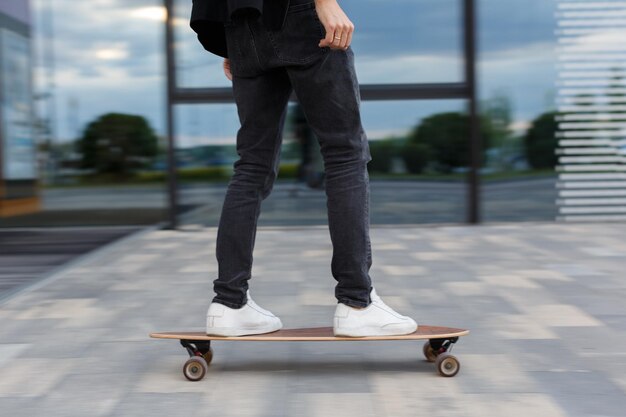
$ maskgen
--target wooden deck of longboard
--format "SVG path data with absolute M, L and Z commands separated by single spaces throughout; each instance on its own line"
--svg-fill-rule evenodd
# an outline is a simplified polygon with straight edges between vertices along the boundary
M 289 329 L 282 329 L 275 332 L 255 335 L 231 337 L 217 336 L 208 335 L 203 332 L 160 332 L 150 333 L 149 337 L 156 338 L 186 340 L 218 340 L 241 341 L 357 341 L 386 340 L 412 340 L 429 339 L 448 338 L 464 336 L 468 334 L 469 330 L 454 328 L 435 326 L 420 325 L 416 332 L 407 335 L 389 336 L 347 337 L 338 337 L 334 336 L 332 327 L 303 328 Z

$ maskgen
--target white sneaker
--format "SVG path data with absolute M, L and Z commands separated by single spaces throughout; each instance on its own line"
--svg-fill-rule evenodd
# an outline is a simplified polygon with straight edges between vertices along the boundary
M 382 336 L 410 334 L 416 331 L 418 327 L 417 323 L 410 317 L 401 315 L 386 305 L 376 293 L 373 287 L 370 296 L 372 302 L 368 307 L 360 310 L 341 303 L 338 303 L 334 317 L 334 336 L 360 337 L 369 336 Z
M 238 336 L 267 333 L 276 331 L 282 328 L 282 323 L 280 319 L 270 312 L 258 306 L 252 299 L 248 290 L 247 295 L 247 302 L 241 309 L 234 309 L 219 303 L 212 302 L 207 310 L 206 335 L 229 336 Z

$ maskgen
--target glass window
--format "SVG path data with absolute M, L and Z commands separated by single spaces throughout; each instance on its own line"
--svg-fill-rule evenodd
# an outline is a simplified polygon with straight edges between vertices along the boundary
M 360 84 L 371 84 L 445 82 L 458 82 L 463 80 L 463 60 L 462 17 L 461 0 L 396 0 L 392 2 L 376 0 L 343 0 L 341 6 L 355 25 L 355 32 L 352 43 L 355 54 L 356 66 Z
M 174 31 L 176 62 L 175 62 L 178 87 L 196 88 L 217 87 L 230 87 L 231 83 L 224 75 L 222 68 L 223 58 L 204 50 L 202 46 L 197 39 L 196 33 L 190 28 L 189 23 L 192 6 L 192 2 L 187 0 L 175 0 L 174 5 Z
M 371 197 L 370 215 L 372 224 L 394 224 L 445 222 L 463 222 L 465 217 L 465 184 L 468 145 L 467 122 L 463 100 L 416 101 L 375 101 L 362 103 L 362 119 L 369 140 L 372 159 L 368 165 L 370 175 Z M 182 214 L 181 221 L 185 224 L 217 225 L 228 180 L 232 174 L 232 165 L 238 158 L 235 147 L 238 124 L 235 104 L 177 105 L 179 147 L 177 152 Z M 326 202 L 323 181 L 323 164 L 316 137 L 306 132 L 306 122 L 299 113 L 295 103 L 291 103 L 284 133 L 279 176 L 270 195 L 263 203 L 258 225 L 298 225 L 327 223 Z M 309 171 L 302 168 L 304 147 L 307 143 L 311 162 Z
M 355 55 L 357 71 L 360 83 L 410 83 L 433 82 L 460 82 L 463 76 L 461 1 L 457 0 L 395 0 L 391 8 L 388 2 L 377 0 L 343 0 L 340 5 L 356 26 L 352 44 Z M 226 87 L 231 84 L 222 74 L 222 59 L 204 50 L 197 40 L 195 33 L 188 27 L 192 2 L 177 0 L 175 9 L 177 69 L 178 73 L 178 85 L 182 87 Z
M 555 134 L 554 125 L 556 64 L 555 55 L 555 3 L 541 0 L 509 0 L 505 1 L 487 0 L 478 4 L 479 25 L 478 86 L 483 129 L 483 166 L 481 170 L 482 221 L 554 221 L 556 213 Z

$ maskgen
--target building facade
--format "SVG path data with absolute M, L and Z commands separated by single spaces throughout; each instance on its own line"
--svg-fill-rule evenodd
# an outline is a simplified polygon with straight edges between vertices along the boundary
M 2 105 L 0 111 L 0 216 L 8 216 L 38 210 L 37 184 L 38 180 L 33 122 L 31 47 L 31 39 L 29 5 L 28 1 L 14 1 L 2 0 L 0 6 L 0 97 Z

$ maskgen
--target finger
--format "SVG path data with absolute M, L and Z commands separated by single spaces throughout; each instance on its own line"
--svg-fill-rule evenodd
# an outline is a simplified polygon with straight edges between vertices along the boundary
M 343 23 L 341 27 L 339 35 L 336 36 L 340 38 L 341 39 L 337 39 L 337 46 L 340 50 L 345 48 L 345 44 L 347 37 L 347 31 L 348 29 L 347 24 Z
M 341 49 L 343 49 L 347 48 L 350 30 L 349 23 L 344 29 L 342 32 L 340 44 Z
M 326 47 L 329 46 L 328 35 L 328 31 L 326 35 L 326 36 L 320 40 L 318 46 L 322 47 Z
M 354 30 L 354 26 L 352 26 L 350 31 L 348 33 L 346 43 L 346 50 L 351 44 Z
M 335 32 L 333 38 L 333 46 L 335 49 L 339 49 L 341 48 L 342 38 L 342 28 L 340 27 L 338 27 Z
M 332 46 L 333 42 L 334 39 L 333 39 L 335 32 L 335 28 L 333 27 L 328 27 L 330 28 L 326 28 L 326 36 L 324 40 L 323 39 L 324 45 L 325 46 Z

